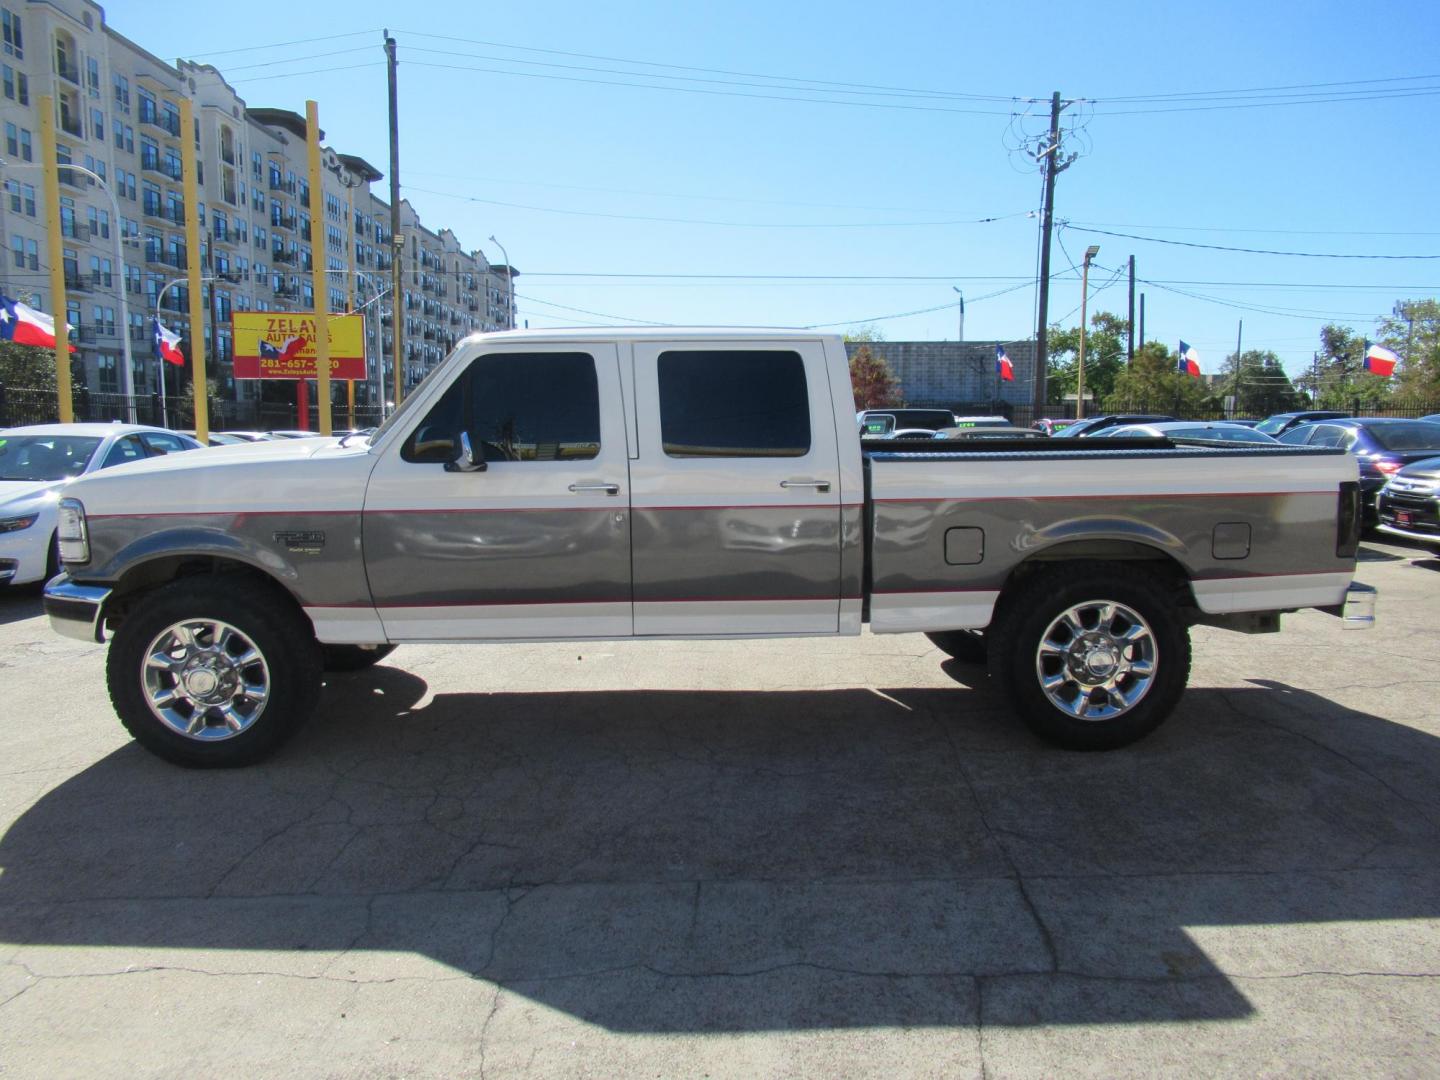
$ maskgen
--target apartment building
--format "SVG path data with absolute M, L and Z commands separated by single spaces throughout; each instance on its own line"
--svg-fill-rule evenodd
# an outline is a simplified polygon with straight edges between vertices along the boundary
M 452 231 L 427 229 L 407 201 L 400 204 L 401 244 L 392 240 L 390 205 L 374 191 L 384 175 L 361 157 L 322 146 L 322 191 L 310 191 L 303 114 L 247 103 L 210 64 L 164 61 L 108 26 L 102 7 L 87 0 L 1 0 L 0 110 L 5 135 L 0 202 L 0 290 L 51 311 L 44 189 L 40 168 L 38 100 L 47 93 L 55 99 L 58 161 L 84 168 L 60 170 L 60 211 L 68 312 L 89 389 L 120 392 L 128 344 L 136 394 L 157 393 L 160 365 L 151 352 L 151 319 L 155 312 L 187 341 L 191 336 L 181 162 L 185 147 L 178 103 L 188 96 L 194 112 L 205 323 L 202 327 L 215 393 L 223 400 L 256 400 L 259 386 L 232 378 L 232 312 L 314 309 L 313 273 L 317 257 L 329 272 L 326 302 L 331 312 L 360 311 L 366 316 L 367 379 L 356 395 L 361 404 L 393 399 L 393 318 L 403 319 L 403 374 L 407 391 L 466 333 L 514 326 L 513 268 L 491 263 L 481 249 L 466 249 Z M 391 303 L 391 259 L 402 259 L 402 295 Z M 323 252 L 311 250 L 311 218 L 323 214 Z

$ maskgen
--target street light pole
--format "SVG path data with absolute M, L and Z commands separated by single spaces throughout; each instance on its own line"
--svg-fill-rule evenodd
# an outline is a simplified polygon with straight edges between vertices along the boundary
M 118 274 L 120 284 L 116 291 L 119 304 L 121 324 L 125 327 L 122 337 L 123 367 L 121 374 L 121 392 L 127 399 L 127 421 L 136 424 L 137 414 L 134 397 L 133 363 L 130 336 L 128 299 L 124 279 L 125 264 L 123 247 L 124 239 L 121 229 L 121 217 L 116 197 L 106 181 L 96 173 L 85 167 L 67 163 L 61 167 L 87 176 L 103 191 L 112 209 L 111 227 L 115 242 L 116 265 L 112 275 L 112 282 Z M 45 169 L 44 163 L 24 163 L 0 162 L 0 169 Z M 56 326 L 64 326 L 65 312 L 56 312 Z
M 965 309 L 963 292 L 959 287 L 952 286 L 952 290 L 958 294 L 958 341 L 963 343 L 964 339 L 964 325 Z
M 1088 270 L 1092 260 L 1099 251 L 1098 245 L 1091 245 L 1084 254 L 1082 272 L 1082 295 L 1078 358 L 1077 394 L 1076 417 L 1077 421 L 1084 418 L 1084 373 L 1088 288 Z
M 157 373 L 159 377 L 162 414 L 162 426 L 169 428 L 165 360 L 157 357 L 158 366 Z M 173 287 L 188 282 L 188 277 L 169 279 L 156 295 L 154 319 L 157 324 L 159 320 L 164 295 Z M 221 280 L 219 276 L 201 276 L 200 283 L 210 283 Z M 193 341 L 195 331 L 192 325 L 191 336 Z
M 513 308 L 513 282 L 511 272 L 510 262 L 504 245 L 499 242 L 493 234 L 488 238 L 499 247 L 505 260 L 506 278 L 506 329 L 514 329 Z

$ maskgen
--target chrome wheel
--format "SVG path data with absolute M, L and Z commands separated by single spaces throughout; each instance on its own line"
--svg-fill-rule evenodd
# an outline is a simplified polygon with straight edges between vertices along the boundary
M 1085 720 L 1109 720 L 1133 709 L 1149 690 L 1155 678 L 1158 652 L 1154 633 L 1146 620 L 1131 608 L 1113 601 L 1097 600 L 1077 604 L 1058 614 L 1041 636 L 1034 663 L 1041 688 L 1051 704 L 1068 715 Z
M 271 692 L 270 669 L 263 655 L 246 634 L 226 622 L 208 619 L 185 619 L 168 627 L 155 637 L 143 655 L 141 677 L 145 700 L 152 713 L 171 730 L 190 739 L 209 742 L 230 738 L 246 730 L 264 711 Z

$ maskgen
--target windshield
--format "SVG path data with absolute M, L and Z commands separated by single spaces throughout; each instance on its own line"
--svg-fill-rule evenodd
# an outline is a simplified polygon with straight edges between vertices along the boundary
M 1381 448 L 1394 451 L 1402 451 L 1440 449 L 1440 424 L 1422 421 L 1407 422 L 1370 426 L 1369 430 L 1372 437 Z
M 77 476 L 83 472 L 101 441 L 98 437 L 62 435 L 37 435 L 7 436 L 0 433 L 0 481 L 54 481 Z
M 1292 417 L 1284 415 L 1279 415 L 1268 418 L 1257 425 L 1254 430 L 1269 435 L 1274 435 L 1278 433 L 1282 430 Z
M 1205 440 L 1220 440 L 1255 443 L 1273 443 L 1272 439 L 1251 429 L 1211 427 L 1193 427 L 1195 428 L 1172 429 L 1166 433 L 1172 437 Z

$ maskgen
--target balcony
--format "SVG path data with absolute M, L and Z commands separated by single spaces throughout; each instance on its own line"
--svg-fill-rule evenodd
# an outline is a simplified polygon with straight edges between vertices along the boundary
M 67 62 L 62 56 L 57 56 L 55 68 L 56 74 L 61 78 L 75 85 L 80 85 L 80 77 L 78 64 Z
M 185 251 L 167 251 L 162 261 L 166 265 L 184 271 L 187 267 L 187 260 Z
M 73 273 L 67 270 L 64 275 L 65 287 L 68 292 L 91 292 L 91 285 L 88 278 L 78 273 Z
M 87 225 L 71 221 L 62 221 L 61 233 L 66 238 L 81 241 L 89 240 L 91 234 Z
M 169 221 L 178 225 L 184 225 L 185 219 L 183 207 L 178 205 L 168 205 L 166 209 L 164 217 Z
M 104 272 L 99 270 L 91 270 L 89 276 L 89 281 L 92 289 L 97 289 L 102 288 L 109 289 L 113 287 L 113 274 Z
M 60 129 L 67 134 L 76 138 L 84 138 L 83 126 L 78 116 L 72 113 L 67 109 L 62 108 L 59 125 Z
M 156 218 L 164 218 L 164 213 L 163 206 L 158 197 L 153 199 L 147 197 L 143 202 L 142 207 L 144 215 Z
M 220 158 L 226 164 L 233 166 L 236 164 L 236 156 L 233 147 L 226 148 L 223 144 L 220 151 Z
M 130 341 L 137 343 L 143 343 L 152 341 L 152 333 L 143 326 L 131 326 L 129 332 Z
M 228 227 L 216 224 L 213 229 L 213 236 L 216 241 L 227 243 L 233 243 L 233 233 Z
M 60 162 L 57 171 L 60 184 L 79 189 L 84 189 L 90 186 L 90 179 L 75 169 L 67 167 L 68 162 Z
M 75 332 L 77 340 L 84 344 L 91 344 L 95 343 L 97 336 L 96 328 L 83 326 L 77 328 Z
M 152 154 L 147 147 L 141 154 L 141 165 L 142 171 L 150 172 L 169 177 L 168 173 L 163 166 L 161 157 L 158 152 Z
M 295 263 L 297 256 L 296 252 L 280 250 L 274 250 L 271 255 L 272 261 L 287 264 L 291 264 Z

